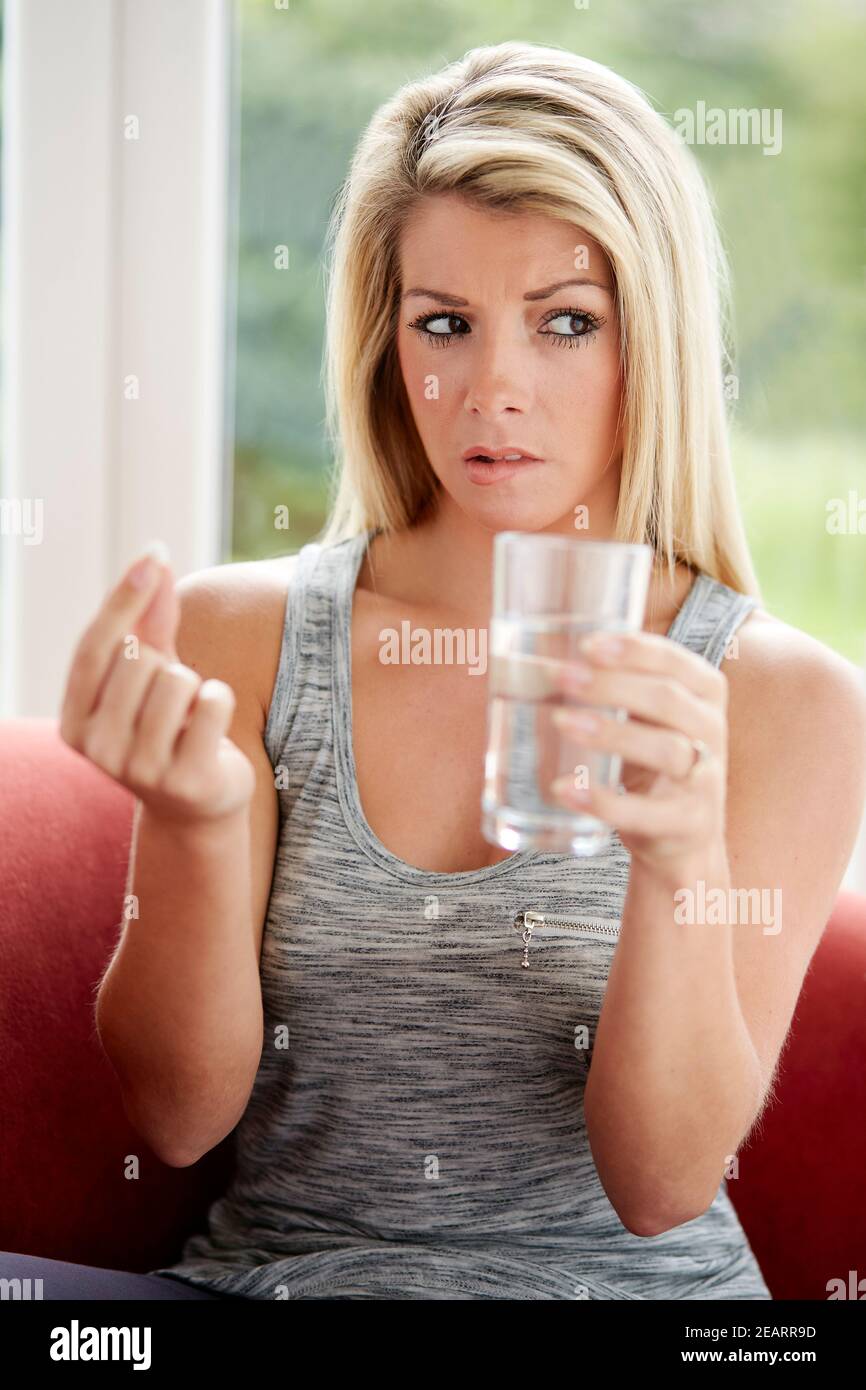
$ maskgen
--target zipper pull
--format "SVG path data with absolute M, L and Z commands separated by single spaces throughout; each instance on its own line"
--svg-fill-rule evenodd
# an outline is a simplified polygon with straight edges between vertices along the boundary
M 521 911 L 516 914 L 514 922 L 514 928 L 521 933 L 521 938 L 524 945 L 523 958 L 520 965 L 524 968 L 529 968 L 529 944 L 531 940 L 534 921 L 538 914 L 528 911 Z

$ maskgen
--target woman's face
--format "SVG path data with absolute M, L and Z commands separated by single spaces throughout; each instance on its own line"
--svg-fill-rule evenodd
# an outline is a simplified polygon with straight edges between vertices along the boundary
M 599 538 L 611 534 L 619 483 L 621 448 L 617 425 L 621 394 L 619 331 L 611 271 L 600 245 L 570 224 L 545 215 L 489 212 L 450 194 L 425 197 L 415 208 L 399 242 L 402 292 L 397 343 L 399 361 L 414 420 L 431 465 L 444 489 L 442 504 L 455 503 L 464 514 L 490 529 L 573 530 L 587 525 L 577 506 L 589 509 L 587 535 Z M 467 461 L 466 454 L 522 451 L 541 461 L 493 465 Z

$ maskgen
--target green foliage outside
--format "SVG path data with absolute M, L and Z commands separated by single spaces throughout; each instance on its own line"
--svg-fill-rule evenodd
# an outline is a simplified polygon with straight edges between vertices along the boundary
M 292 0 L 285 11 L 269 0 L 240 0 L 241 121 L 236 440 L 232 559 L 253 558 L 296 549 L 317 532 L 325 516 L 330 462 L 324 436 L 321 367 L 324 296 L 322 253 L 327 218 L 359 134 L 375 108 L 407 80 L 433 71 L 474 45 L 519 39 L 567 47 L 609 65 L 636 83 L 671 120 L 681 107 L 757 108 L 782 111 L 782 149 L 767 156 L 760 145 L 695 145 L 711 186 L 733 272 L 738 379 L 734 456 L 744 515 L 766 605 L 774 614 L 824 640 L 860 665 L 866 658 L 866 535 L 830 535 L 826 528 L 827 502 L 854 489 L 865 499 L 863 353 L 866 336 L 866 264 L 862 204 L 866 173 L 866 13 L 861 5 L 837 0 L 754 5 L 748 0 L 722 5 L 681 0 L 629 0 L 580 8 L 563 0 L 436 0 L 419 7 L 390 0 Z M 289 531 L 274 530 L 274 507 L 289 507 Z M 275 269 L 275 246 L 289 246 L 289 270 Z

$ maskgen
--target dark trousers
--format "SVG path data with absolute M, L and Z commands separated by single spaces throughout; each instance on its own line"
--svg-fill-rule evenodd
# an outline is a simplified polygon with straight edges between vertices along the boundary
M 195 1287 L 171 1276 L 132 1272 L 90 1266 L 20 1253 L 0 1252 L 0 1281 L 20 1281 L 16 1284 L 0 1283 L 0 1300 L 20 1299 L 29 1301 L 48 1300 L 147 1300 L 222 1299 L 235 1297 Z M 36 1285 L 35 1280 L 42 1280 L 42 1286 Z

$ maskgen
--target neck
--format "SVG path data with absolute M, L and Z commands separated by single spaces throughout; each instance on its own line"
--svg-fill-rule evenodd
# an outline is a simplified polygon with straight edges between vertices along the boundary
M 397 596 L 410 603 L 452 614 L 464 627 L 483 626 L 488 622 L 492 603 L 493 550 L 496 532 L 468 517 L 446 492 L 442 492 L 430 512 L 409 530 L 393 536 L 379 535 L 371 546 L 372 587 L 383 594 Z M 613 506 L 587 502 L 592 529 L 576 530 L 574 514 L 569 513 L 553 525 L 534 529 L 535 534 L 561 535 L 573 539 L 612 540 L 614 525 Z M 499 529 L 523 529 L 506 525 Z

